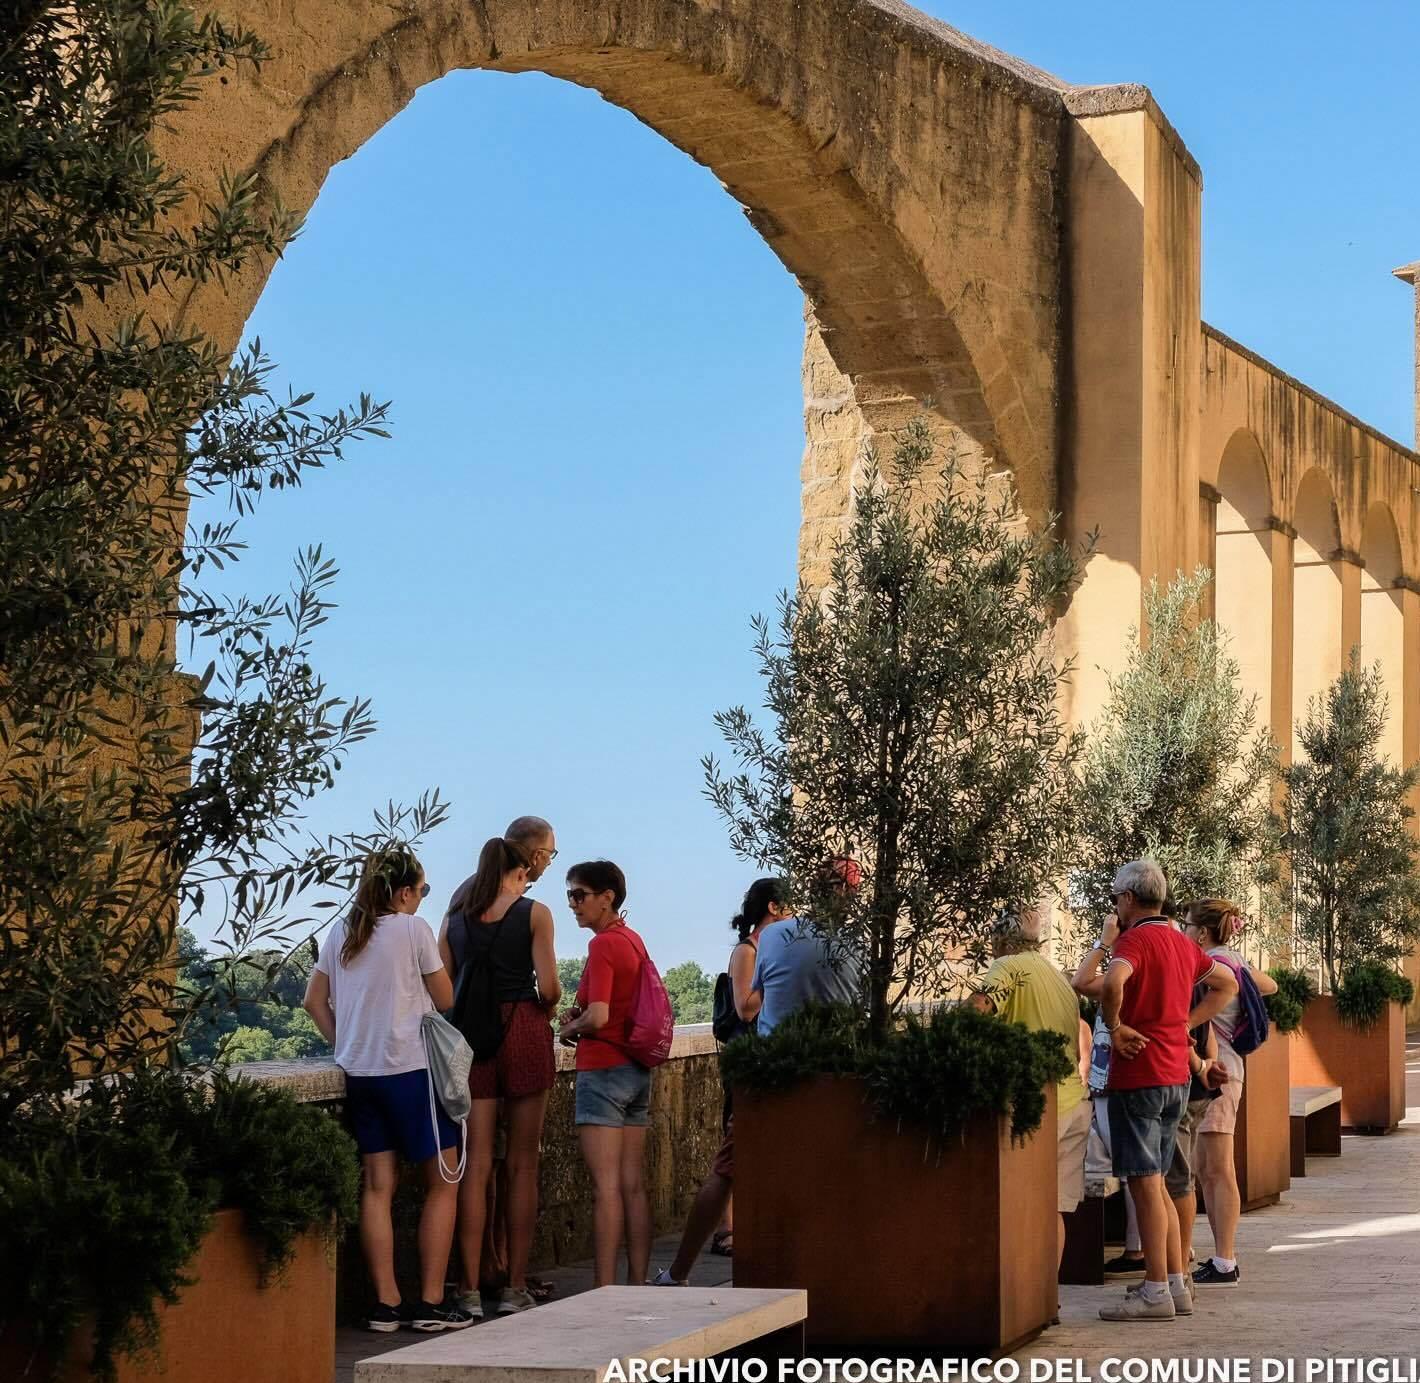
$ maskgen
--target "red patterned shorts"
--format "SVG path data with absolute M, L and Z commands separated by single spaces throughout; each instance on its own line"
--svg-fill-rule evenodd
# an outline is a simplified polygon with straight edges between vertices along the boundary
M 501 1009 L 504 1031 L 503 1041 L 495 1057 L 472 1064 L 469 1077 L 470 1094 L 473 1099 L 517 1098 L 550 1090 L 555 1080 L 553 1033 L 549 1019 L 537 1003 L 530 1001 L 503 1002 Z

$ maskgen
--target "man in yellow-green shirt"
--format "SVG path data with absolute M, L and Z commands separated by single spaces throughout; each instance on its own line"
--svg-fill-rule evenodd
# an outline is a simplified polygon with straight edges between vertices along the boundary
M 1089 1057 L 1089 1033 L 1082 1023 L 1077 995 L 1064 975 L 1039 953 L 1050 911 L 1044 905 L 1004 919 L 993 933 L 994 963 L 979 981 L 970 1001 L 977 1007 L 1032 1030 L 1059 1032 L 1066 1040 L 1066 1055 L 1072 1059 L 1072 1072 L 1057 1085 L 1058 1209 L 1062 1215 L 1075 1210 L 1084 1196 L 1084 1160 L 1092 1112 L 1079 1069 Z M 1058 1221 L 1058 1256 L 1063 1254 L 1065 1232 L 1063 1218 Z

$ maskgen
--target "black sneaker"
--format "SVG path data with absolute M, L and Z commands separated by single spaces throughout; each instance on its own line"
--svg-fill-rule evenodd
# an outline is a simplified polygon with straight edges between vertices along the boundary
M 1222 1271 L 1210 1256 L 1193 1274 L 1193 1282 L 1198 1285 L 1236 1286 L 1240 1280 L 1240 1269 L 1236 1264 L 1230 1271 Z
M 1106 1277 L 1126 1276 L 1136 1274 L 1143 1274 L 1145 1267 L 1145 1260 L 1142 1255 L 1137 1257 L 1122 1253 L 1115 1258 L 1104 1263 L 1103 1270 Z
M 413 1330 L 427 1332 L 462 1329 L 474 1324 L 474 1316 L 469 1312 L 449 1303 L 438 1304 L 419 1302 L 410 1309 L 406 1320 Z
M 402 1307 L 392 1306 L 377 1302 L 367 1315 L 366 1326 L 371 1331 L 385 1333 L 398 1331 L 406 1321 Z

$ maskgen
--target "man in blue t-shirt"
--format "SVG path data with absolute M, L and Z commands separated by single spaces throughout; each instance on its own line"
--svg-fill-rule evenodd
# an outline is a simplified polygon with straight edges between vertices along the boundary
M 854 1002 L 859 996 L 859 974 L 857 965 L 846 954 L 831 956 L 827 942 L 806 920 L 790 916 L 767 927 L 761 935 L 750 989 L 763 997 L 757 1020 L 757 1032 L 765 1037 L 783 1020 L 809 1002 Z

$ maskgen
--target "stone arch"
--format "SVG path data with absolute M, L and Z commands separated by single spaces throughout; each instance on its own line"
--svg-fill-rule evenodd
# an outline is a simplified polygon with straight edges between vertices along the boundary
M 1268 466 L 1258 441 L 1247 429 L 1238 429 L 1225 446 L 1217 477 L 1218 498 L 1214 510 L 1214 608 L 1217 621 L 1230 637 L 1230 652 L 1238 661 L 1243 688 L 1257 700 L 1258 723 L 1272 730 L 1274 663 L 1274 598 L 1273 551 L 1276 534 Z
M 1364 564 L 1361 575 L 1361 657 L 1364 662 L 1378 664 L 1388 701 L 1388 715 L 1380 747 L 1396 766 L 1401 764 L 1404 756 L 1404 618 L 1400 583 L 1404 577 L 1399 532 L 1392 512 L 1386 504 L 1378 501 L 1369 506 L 1363 531 L 1361 555 Z
M 1293 681 L 1292 714 L 1295 722 L 1304 718 L 1310 700 L 1325 690 L 1341 672 L 1343 653 L 1343 593 L 1339 518 L 1330 480 L 1322 469 L 1314 466 L 1303 475 L 1294 498 L 1293 525 L 1296 531 L 1293 558 Z
M 417 0 L 399 7 L 363 0 L 305 8 L 232 0 L 223 17 L 249 24 L 274 50 L 260 74 L 234 79 L 184 115 L 172 138 L 191 171 L 210 186 L 219 166 L 258 172 L 267 190 L 298 212 L 310 208 L 332 164 L 350 156 L 425 84 L 459 68 L 541 72 L 593 88 L 714 172 L 804 290 L 812 306 L 806 367 L 810 453 L 820 426 L 828 453 L 847 433 L 890 429 L 928 397 L 945 432 L 986 459 L 1010 468 L 1027 507 L 1040 514 L 1054 502 L 1059 272 L 1055 173 L 1063 108 L 1058 81 L 885 0 L 765 0 L 753 6 L 713 7 L 686 0 Z M 239 279 L 195 288 L 178 311 L 227 347 L 235 344 L 271 266 L 256 263 Z M 828 507 L 847 497 L 844 466 L 829 464 Z M 815 351 L 830 390 L 813 394 Z

